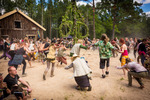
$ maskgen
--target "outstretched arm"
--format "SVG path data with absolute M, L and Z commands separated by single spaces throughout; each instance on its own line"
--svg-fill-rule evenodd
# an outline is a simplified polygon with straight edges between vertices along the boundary
M 73 67 L 73 63 L 72 63 L 68 66 L 64 68 L 67 69 L 68 69 Z
M 127 66 L 127 64 L 126 64 L 120 67 L 118 66 L 115 67 L 118 69 L 126 68 Z
M 80 48 L 87 49 L 87 47 L 82 45 L 80 45 Z

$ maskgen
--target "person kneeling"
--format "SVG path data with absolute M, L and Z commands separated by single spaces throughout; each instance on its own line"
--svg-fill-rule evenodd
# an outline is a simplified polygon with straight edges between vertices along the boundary
M 128 85 L 131 86 L 132 86 L 132 76 L 135 78 L 140 85 L 140 88 L 143 89 L 144 87 L 144 85 L 141 78 L 144 78 L 148 76 L 148 72 L 146 68 L 145 68 L 141 65 L 135 62 L 131 62 L 131 59 L 129 58 L 126 59 L 126 64 L 121 67 L 117 67 L 117 69 L 127 68 L 131 70 L 129 71 L 128 72 L 128 81 L 129 81 Z
M 75 80 L 78 85 L 76 88 L 78 90 L 82 90 L 84 91 L 88 90 L 86 91 L 91 91 L 91 86 L 89 80 L 91 78 L 90 75 L 92 72 L 90 68 L 88 66 L 85 60 L 80 58 L 79 57 L 78 55 L 74 54 L 72 58 L 72 62 L 73 61 L 69 66 L 65 67 L 65 69 L 68 69 L 73 67 L 74 69 L 74 76 Z

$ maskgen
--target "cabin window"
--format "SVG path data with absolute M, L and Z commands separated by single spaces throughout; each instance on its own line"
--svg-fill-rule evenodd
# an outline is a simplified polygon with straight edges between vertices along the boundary
M 21 22 L 19 21 L 15 21 L 15 28 L 21 28 Z

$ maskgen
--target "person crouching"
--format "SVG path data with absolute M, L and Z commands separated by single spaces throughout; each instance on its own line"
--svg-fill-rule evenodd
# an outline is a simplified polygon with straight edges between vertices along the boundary
M 90 77 L 91 79 L 90 75 L 92 72 L 90 68 L 88 66 L 85 60 L 80 58 L 78 58 L 80 57 L 76 54 L 75 53 L 71 59 L 72 59 L 72 63 L 68 66 L 64 68 L 67 69 L 68 69 L 73 67 L 74 69 L 74 77 L 77 84 L 76 90 L 77 89 L 78 90 L 87 91 L 91 91 L 91 85 L 89 81 Z
M 141 65 L 135 62 L 131 62 L 131 59 L 129 58 L 126 59 L 126 64 L 121 67 L 117 67 L 117 69 L 127 68 L 131 70 L 129 71 L 128 72 L 128 83 L 129 81 L 128 86 L 132 86 L 132 76 L 135 78 L 140 85 L 139 89 L 140 88 L 143 89 L 144 87 L 144 85 L 141 78 L 146 78 L 148 76 L 148 72 L 146 68 L 145 68 Z

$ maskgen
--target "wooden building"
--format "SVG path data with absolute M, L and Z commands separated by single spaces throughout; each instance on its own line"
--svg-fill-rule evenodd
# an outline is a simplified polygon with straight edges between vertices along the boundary
M 5 37 L 14 38 L 21 39 L 22 37 L 22 39 L 26 36 L 30 37 L 28 38 L 32 38 L 37 39 L 38 38 L 38 34 L 40 34 L 40 38 L 41 38 L 45 37 L 43 35 L 43 31 L 46 31 L 46 29 L 32 19 L 28 16 L 19 10 L 16 9 L 12 11 L 5 14 L 1 16 L 0 17 L 0 37 L 5 38 Z

